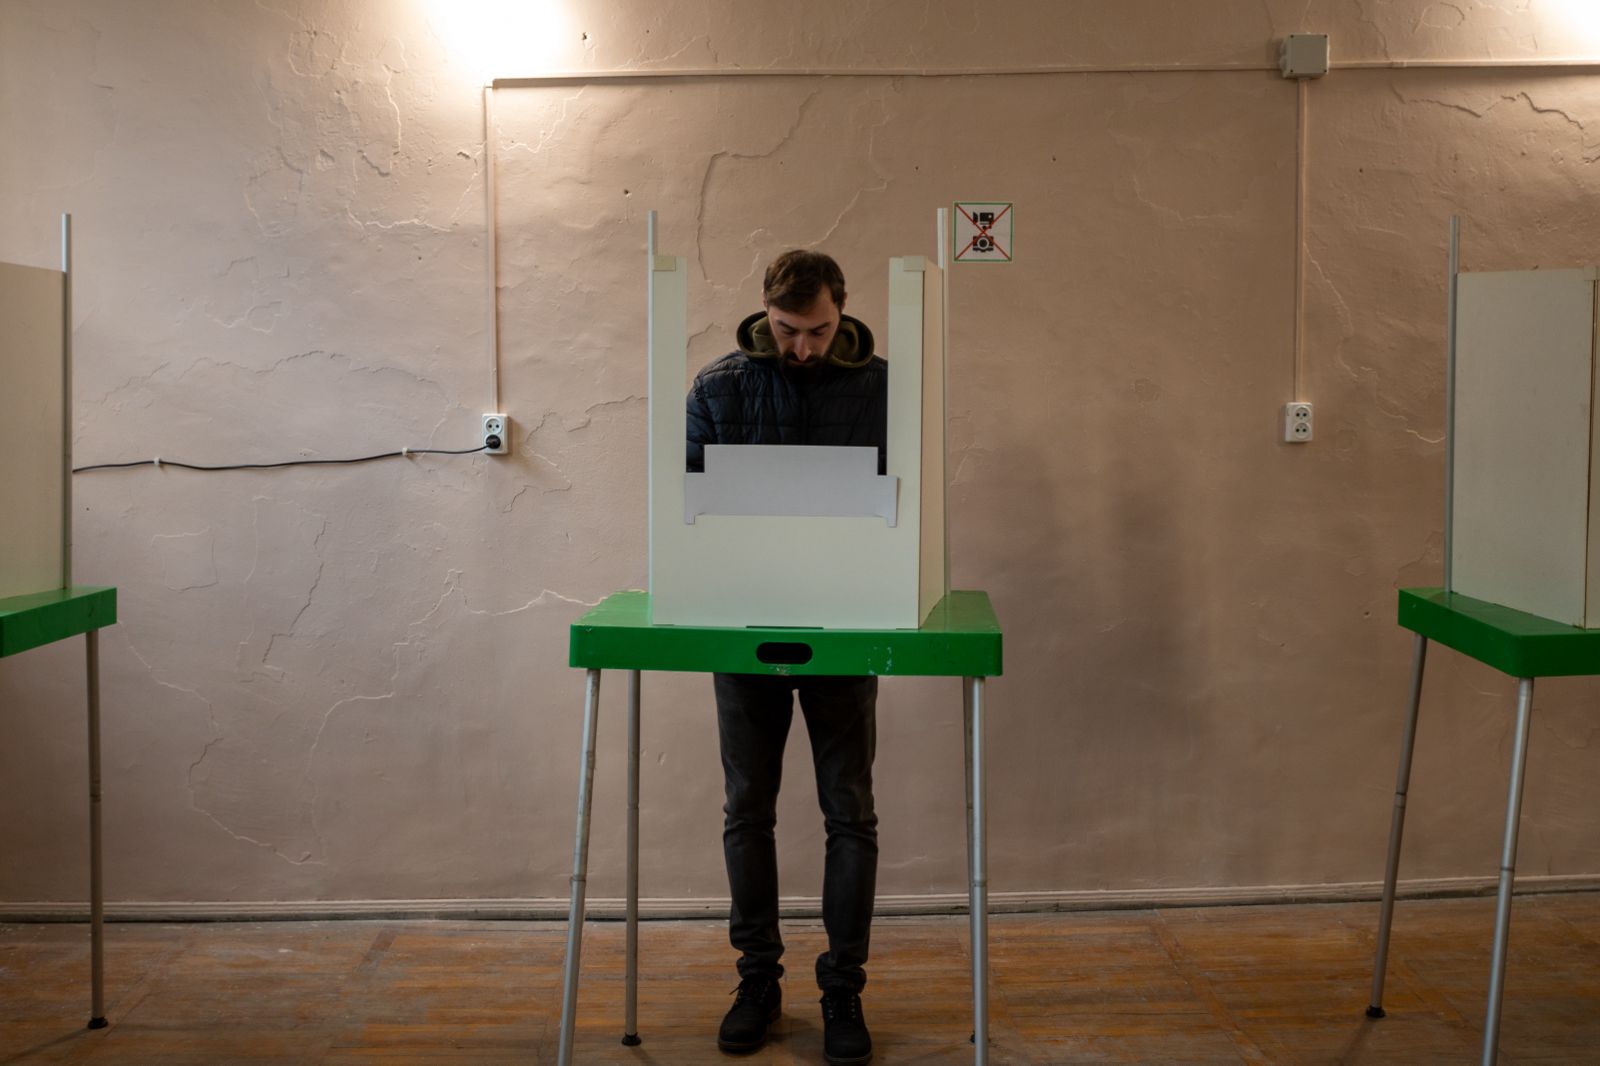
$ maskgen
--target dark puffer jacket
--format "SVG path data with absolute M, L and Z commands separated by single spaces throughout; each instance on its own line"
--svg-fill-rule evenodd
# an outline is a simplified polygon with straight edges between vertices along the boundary
M 879 474 L 884 473 L 887 420 L 887 361 L 873 354 L 873 336 L 863 322 L 845 315 L 821 366 L 799 367 L 779 356 L 765 315 L 759 312 L 743 320 L 736 335 L 741 349 L 715 361 L 698 372 L 687 397 L 687 471 L 703 471 L 705 444 L 783 444 L 865 446 L 877 447 Z

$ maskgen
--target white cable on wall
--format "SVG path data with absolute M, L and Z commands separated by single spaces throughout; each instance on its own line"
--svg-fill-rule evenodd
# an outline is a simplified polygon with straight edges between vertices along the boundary
M 1305 299 L 1305 267 L 1307 255 L 1308 149 L 1308 79 L 1300 78 L 1297 83 L 1295 226 L 1295 270 L 1293 363 L 1291 400 L 1298 402 L 1308 399 L 1303 392 L 1305 369 L 1304 337 Z
M 501 412 L 499 380 L 500 349 L 498 287 L 497 222 L 495 147 L 497 139 L 493 108 L 493 86 L 485 86 L 483 92 L 484 156 L 486 219 L 485 241 L 489 287 L 487 335 L 490 363 L 490 390 L 488 412 Z

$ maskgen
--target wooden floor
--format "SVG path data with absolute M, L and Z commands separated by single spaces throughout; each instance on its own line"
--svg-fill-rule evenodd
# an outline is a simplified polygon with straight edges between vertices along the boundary
M 125 925 L 108 927 L 108 1029 L 88 1032 L 87 928 L 80 925 L 0 925 L 0 1063 L 230 1064 L 235 1063 L 555 1063 L 565 925 L 559 922 L 349 922 Z M 1475 1063 L 1485 1007 L 1493 900 L 1403 901 L 1397 911 L 1384 1021 L 1365 1020 L 1377 906 L 1348 904 L 999 916 L 992 919 L 992 1063 L 1003 1064 L 1110 1063 L 1404 1064 Z M 577 1040 L 578 1063 L 663 1064 L 821 1062 L 821 1028 L 809 966 L 823 938 L 814 920 L 785 923 L 792 973 L 786 978 L 784 1015 L 768 1048 L 743 1060 L 718 1054 L 713 1033 L 730 1000 L 732 956 L 720 923 L 647 922 L 641 936 L 640 1048 L 621 1047 L 622 926 L 610 922 L 588 926 Z M 1600 895 L 1525 896 L 1516 900 L 1501 1045 L 1501 1063 L 1600 1063 Z M 880 1064 L 972 1062 L 964 917 L 878 919 L 864 1004 Z

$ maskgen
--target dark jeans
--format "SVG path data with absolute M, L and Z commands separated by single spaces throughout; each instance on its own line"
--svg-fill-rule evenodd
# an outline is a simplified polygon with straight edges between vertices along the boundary
M 816 959 L 816 976 L 820 989 L 859 992 L 864 985 L 875 890 L 878 850 L 871 773 L 875 750 L 876 677 L 784 677 L 716 673 L 714 682 L 726 795 L 724 849 L 731 893 L 730 942 L 741 954 L 737 967 L 741 976 L 782 976 L 778 878 L 774 827 L 785 745 L 793 714 L 793 693 L 797 691 L 811 744 L 818 795 L 826 833 L 822 910 L 829 948 Z

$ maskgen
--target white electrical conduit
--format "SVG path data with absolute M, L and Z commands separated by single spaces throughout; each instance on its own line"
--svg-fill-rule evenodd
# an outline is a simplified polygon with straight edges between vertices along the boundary
M 707 68 L 660 70 L 647 69 L 564 72 L 524 77 L 495 78 L 483 88 L 483 109 L 486 204 L 486 239 L 490 293 L 488 322 L 491 365 L 490 411 L 499 411 L 499 333 L 495 126 L 493 114 L 494 90 L 617 81 L 791 77 L 916 78 L 997 77 L 1064 74 L 1279 73 L 1279 67 L 1267 64 L 1207 65 L 1161 64 L 1083 65 L 1063 64 L 1026 67 L 912 68 L 864 70 L 848 68 L 754 69 Z M 1295 236 L 1296 244 L 1292 399 L 1301 400 L 1304 370 L 1304 267 L 1306 236 L 1308 105 L 1307 79 L 1297 79 L 1296 208 Z M 1533 70 L 1572 71 L 1600 70 L 1600 58 L 1556 57 L 1520 59 L 1437 59 L 1331 62 L 1329 70 Z
M 1307 159 L 1308 131 L 1308 78 L 1297 79 L 1295 226 L 1295 268 L 1293 360 L 1293 377 L 1290 401 L 1297 403 L 1306 399 L 1302 392 L 1304 380 L 1304 328 L 1306 233 L 1308 163 Z
M 484 160 L 486 207 L 486 228 L 485 239 L 490 296 L 487 322 L 491 377 L 488 413 L 499 413 L 504 411 L 500 404 L 499 375 L 499 312 L 498 289 L 497 221 L 496 171 L 495 158 L 496 144 L 492 84 L 483 88 Z

